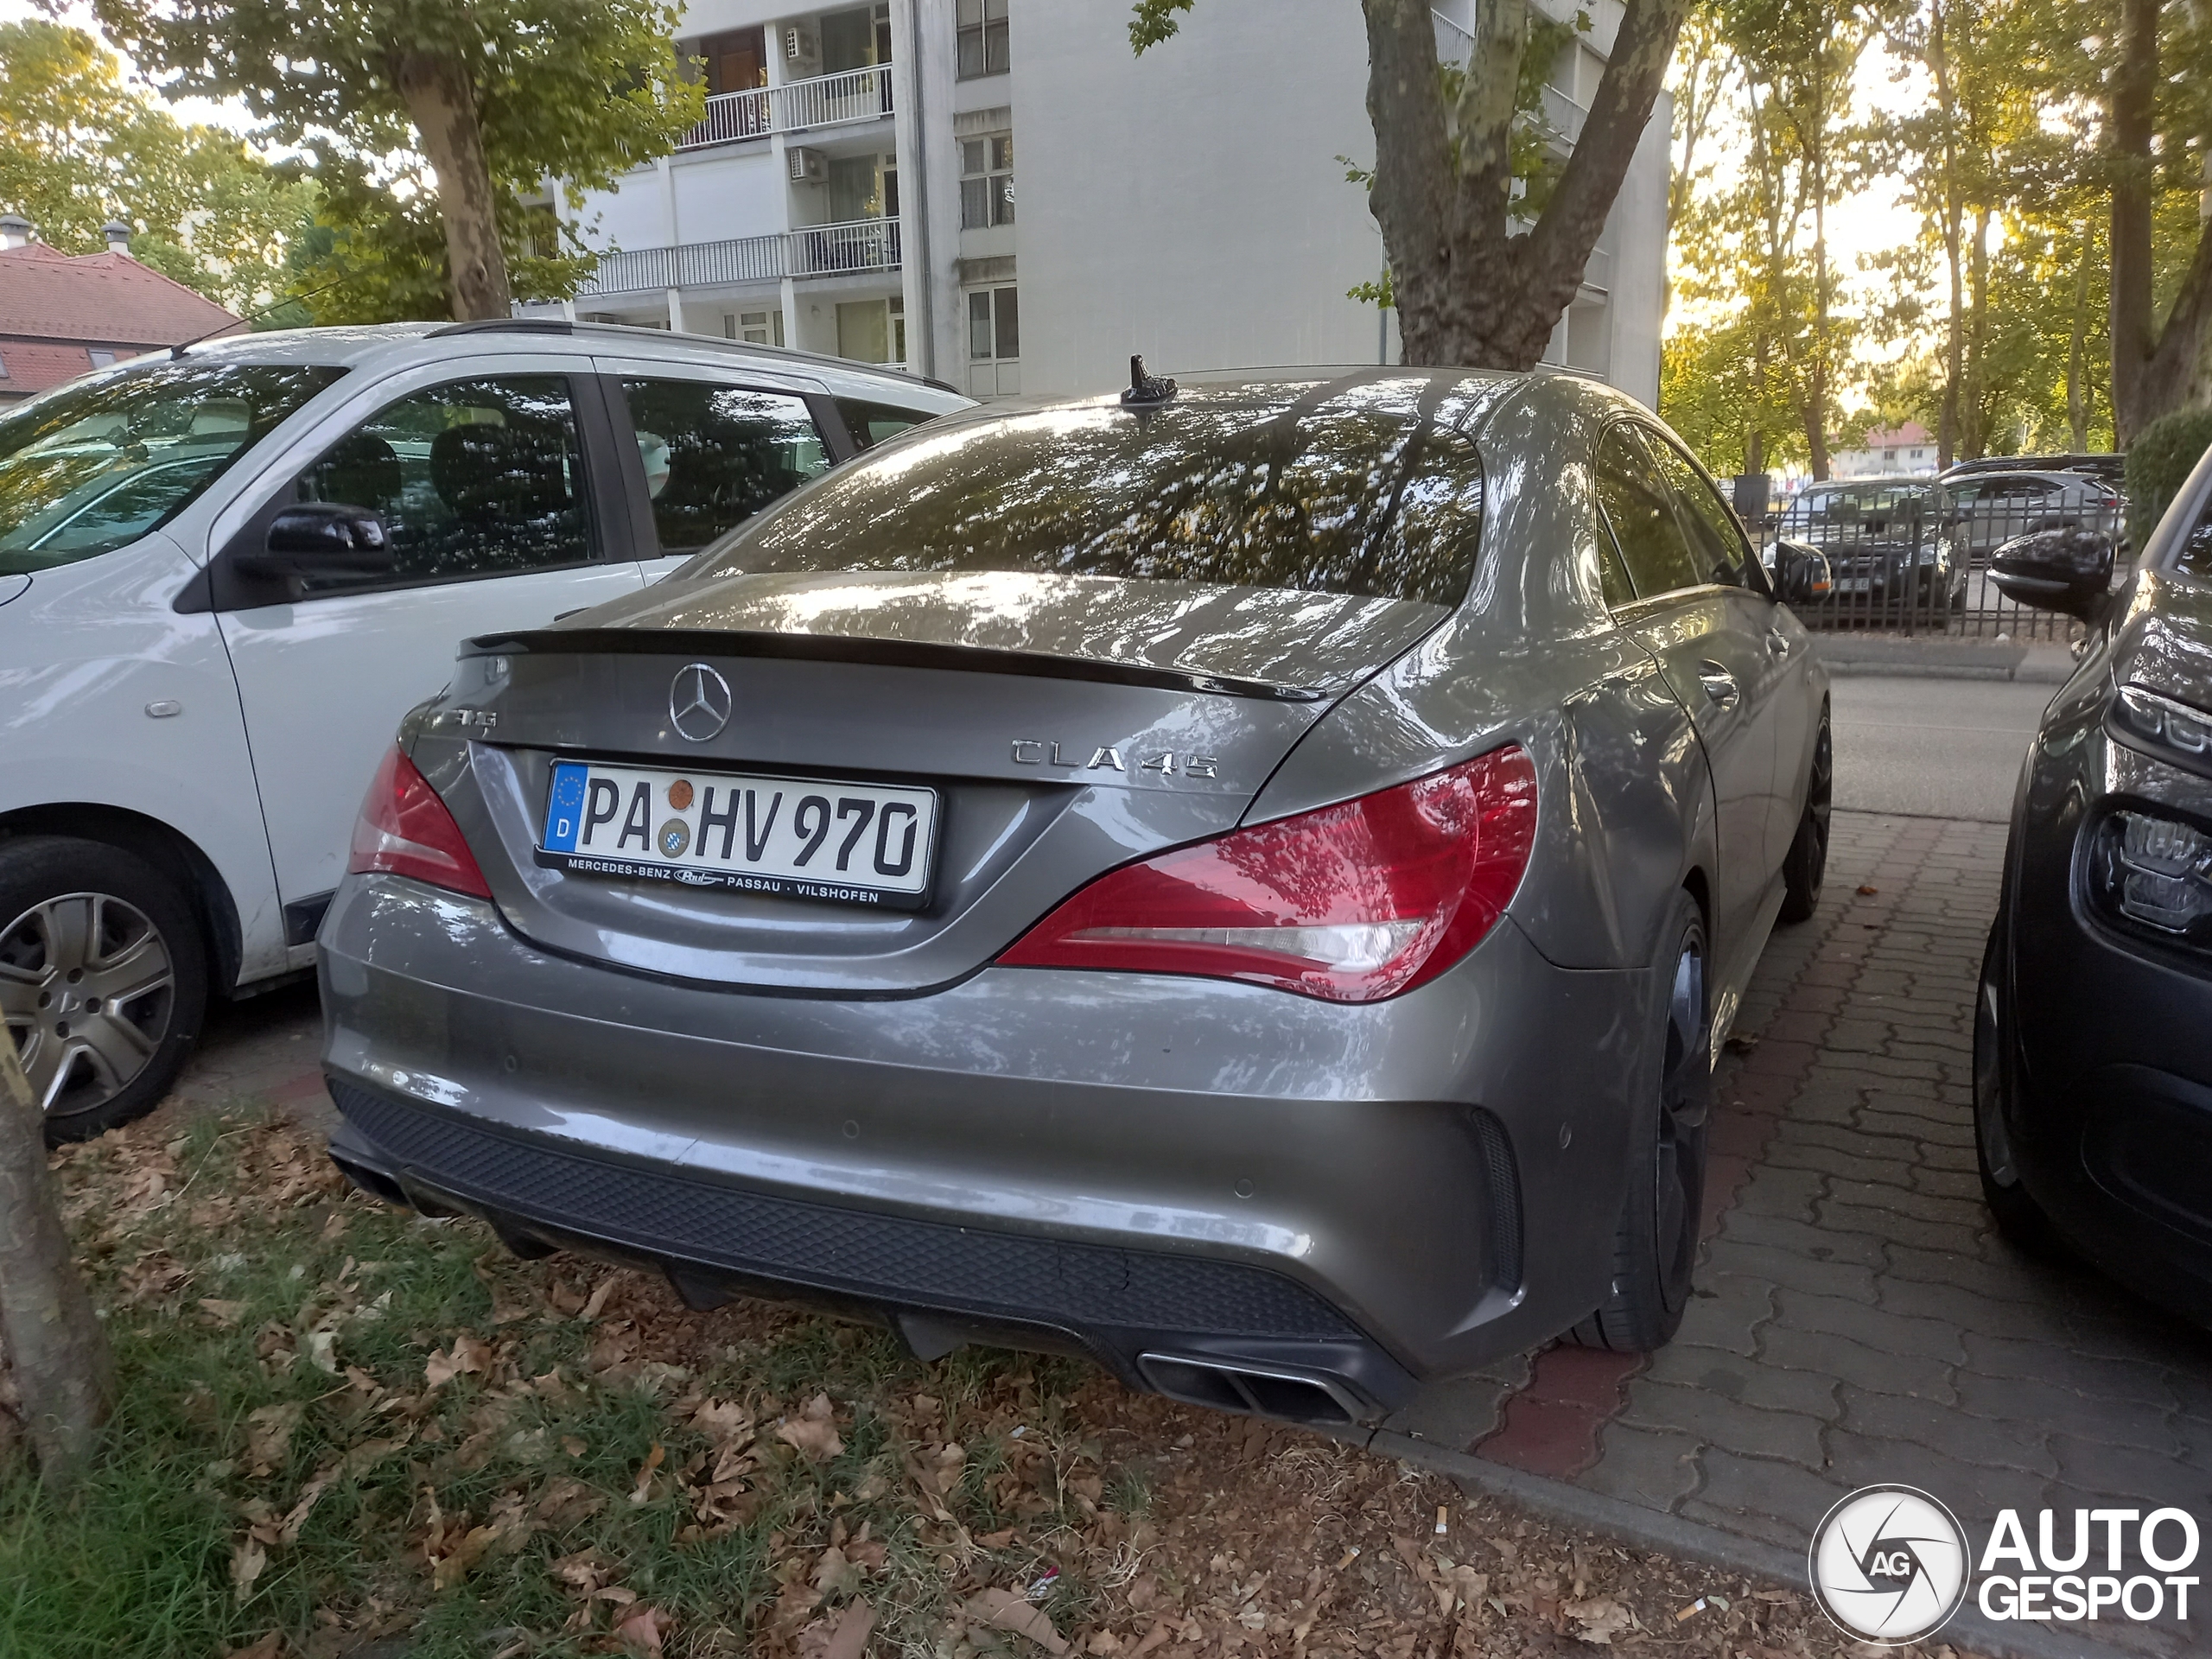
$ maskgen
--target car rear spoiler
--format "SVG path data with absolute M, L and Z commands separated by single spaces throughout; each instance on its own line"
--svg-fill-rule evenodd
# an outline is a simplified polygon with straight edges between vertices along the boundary
M 647 629 L 578 627 L 531 630 L 481 636 L 465 642 L 461 657 L 629 654 L 681 656 L 697 658 L 754 658 L 830 662 L 1095 682 L 1287 702 L 1323 702 L 1332 694 L 1327 690 L 1084 657 L 935 642 L 752 630 Z

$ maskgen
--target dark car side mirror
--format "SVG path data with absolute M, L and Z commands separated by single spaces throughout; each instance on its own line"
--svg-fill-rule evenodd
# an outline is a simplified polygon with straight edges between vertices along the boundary
M 236 558 L 242 574 L 298 579 L 366 580 L 387 575 L 392 570 L 392 555 L 386 530 L 378 516 L 368 509 L 340 503 L 308 503 L 284 508 L 270 524 L 263 549 Z
M 1827 556 L 1816 549 L 1800 543 L 1784 542 L 1777 543 L 1775 564 L 1776 585 L 1780 599 L 1792 606 L 1805 605 L 1827 596 L 1832 588 L 1831 568 Z
M 1992 555 L 1989 576 L 2001 592 L 2022 603 L 2070 615 L 2095 625 L 2108 606 L 2114 562 L 2113 540 L 2102 532 L 2079 527 L 2056 527 L 2027 533 L 2001 544 Z

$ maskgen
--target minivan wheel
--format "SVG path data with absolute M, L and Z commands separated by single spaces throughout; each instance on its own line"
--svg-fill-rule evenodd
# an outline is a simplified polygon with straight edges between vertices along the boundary
M 207 995 L 206 951 L 185 898 L 155 868 L 130 853 L 100 843 L 60 836 L 28 836 L 0 843 L 0 1010 L 45 1120 L 49 1144 L 86 1138 L 142 1116 L 157 1103 L 173 1084 L 199 1034 Z
M 1668 935 L 1678 942 L 1654 1039 L 1662 1045 L 1659 1086 L 1646 1100 L 1633 1133 L 1633 1163 L 1617 1232 L 1611 1290 L 1605 1301 L 1567 1334 L 1580 1345 L 1623 1351 L 1648 1351 L 1665 1344 L 1681 1325 L 1700 1240 L 1712 1086 L 1711 1038 L 1706 929 L 1694 902 L 1687 893 L 1679 896 Z
M 1833 779 L 1832 739 L 1829 721 L 1824 712 L 1816 739 L 1803 813 L 1783 864 L 1785 893 L 1777 919 L 1785 924 L 1802 923 L 1815 915 L 1823 888 L 1832 815 Z
M 2004 1001 L 2001 970 L 2001 923 L 1992 929 L 1976 992 L 1973 1078 L 1977 1166 L 1985 1202 L 1999 1231 L 2011 1244 L 2032 1258 L 2053 1262 L 2068 1254 L 2047 1214 L 2021 1183 L 2011 1143 L 2012 1026 Z

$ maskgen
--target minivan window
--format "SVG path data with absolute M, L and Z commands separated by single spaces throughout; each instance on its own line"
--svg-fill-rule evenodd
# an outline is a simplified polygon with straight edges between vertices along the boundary
M 0 575 L 23 574 L 62 565 L 116 550 L 161 526 L 200 495 L 238 455 L 346 372 L 331 365 L 252 364 L 188 359 L 163 362 L 68 385 L 0 415 Z
M 1449 428 L 1464 409 L 1410 381 L 1183 390 L 1163 407 L 1133 411 L 1111 402 L 931 425 L 899 444 L 863 455 L 740 531 L 679 573 L 690 577 L 770 572 L 1019 572 L 1250 586 L 1455 605 L 1465 590 L 1476 556 L 1484 482 L 1475 448 Z

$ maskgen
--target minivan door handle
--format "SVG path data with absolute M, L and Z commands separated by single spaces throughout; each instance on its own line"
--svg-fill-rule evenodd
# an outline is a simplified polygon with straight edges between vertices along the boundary
M 1738 681 L 1722 664 L 1707 659 L 1700 664 L 1698 677 L 1710 701 L 1717 707 L 1725 709 L 1734 704 L 1739 697 L 1740 689 Z

